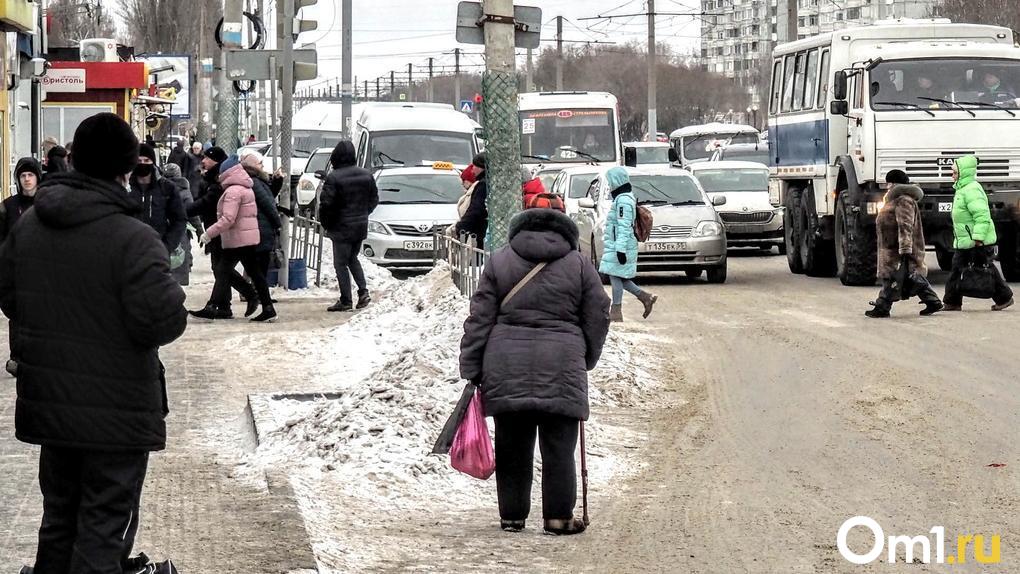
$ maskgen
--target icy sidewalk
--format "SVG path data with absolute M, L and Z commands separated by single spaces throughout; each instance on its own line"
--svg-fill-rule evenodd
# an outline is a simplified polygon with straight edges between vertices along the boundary
M 299 401 L 272 395 L 249 396 L 261 444 L 238 473 L 258 479 L 263 473 L 286 473 L 297 495 L 321 567 L 339 572 L 376 571 L 404 564 L 413 570 L 428 563 L 422 561 L 426 536 L 418 538 L 413 523 L 428 528 L 458 513 L 482 518 L 493 530 L 485 534 L 499 538 L 494 479 L 483 482 L 461 475 L 449 467 L 448 458 L 429 455 L 433 442 L 465 385 L 458 377 L 459 342 L 469 303 L 452 286 L 447 268 L 398 284 L 386 283 L 387 296 L 340 327 L 296 335 L 287 345 L 298 350 L 299 361 L 288 366 L 295 380 L 312 381 Z M 592 489 L 604 493 L 638 468 L 621 444 L 633 445 L 639 440 L 622 427 L 606 425 L 599 415 L 638 405 L 654 387 L 654 359 L 636 352 L 645 338 L 641 334 L 611 331 L 599 368 L 591 374 L 590 392 L 594 415 L 586 426 Z M 539 480 L 536 473 L 536 515 L 540 517 Z M 256 347 L 252 355 L 269 361 L 269 348 L 262 352 Z

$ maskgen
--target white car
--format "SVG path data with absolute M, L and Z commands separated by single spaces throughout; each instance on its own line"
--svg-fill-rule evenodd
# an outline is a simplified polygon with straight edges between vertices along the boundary
M 245 145 L 238 149 L 238 157 L 242 155 L 248 150 L 257 152 L 263 156 L 263 170 L 271 174 L 281 167 L 282 163 L 281 159 L 270 155 L 272 148 L 271 142 L 267 141 L 258 141 Z M 298 150 L 294 150 L 291 160 L 291 172 L 290 183 L 292 192 L 295 192 L 300 178 L 304 171 L 310 154 Z M 303 207 L 308 205 L 298 203 Z
M 375 175 L 380 201 L 379 205 L 370 216 L 368 236 L 363 244 L 362 253 L 375 264 L 390 267 L 416 268 L 431 267 L 433 263 L 434 234 L 455 223 L 458 219 L 457 202 L 464 192 L 458 172 L 450 163 L 438 162 L 431 167 L 392 168 L 378 170 Z
M 588 190 L 592 183 L 604 169 L 597 166 L 586 165 L 582 166 L 566 168 L 560 171 L 551 185 L 547 190 L 563 198 L 567 215 L 576 222 L 577 218 L 581 212 L 578 201 L 588 196 Z
M 299 206 L 306 208 L 309 212 L 314 213 L 317 206 L 317 199 L 325 176 L 330 170 L 330 157 L 334 148 L 318 148 L 311 154 L 299 179 L 296 190 L 296 198 Z
M 783 218 L 783 208 L 771 203 L 768 186 L 769 168 L 763 164 L 752 162 L 728 161 L 714 161 L 690 164 L 687 169 L 697 178 L 711 198 L 726 197 L 725 206 L 718 209 L 720 217 L 726 227 L 728 244 L 737 247 L 756 247 L 767 250 L 777 246 L 781 255 L 785 253 Z
M 693 176 L 688 171 L 667 167 L 627 168 L 636 202 L 648 208 L 654 216 L 650 239 L 638 246 L 637 272 L 639 276 L 671 276 L 683 273 L 692 278 L 700 277 L 706 271 L 709 283 L 725 283 L 727 276 L 726 232 L 713 206 L 725 203 L 725 198 L 710 199 Z M 597 267 L 603 256 L 605 223 L 612 206 L 612 196 L 605 176 L 610 167 L 604 167 L 590 187 L 588 197 L 578 201 L 583 213 L 577 220 L 580 233 L 581 252 L 589 255 Z
M 671 153 L 672 147 L 668 142 L 648 141 L 646 142 L 632 142 L 624 143 L 625 156 L 631 153 L 628 149 L 632 148 L 637 152 L 633 162 L 638 166 L 667 166 L 676 161 L 675 151 Z

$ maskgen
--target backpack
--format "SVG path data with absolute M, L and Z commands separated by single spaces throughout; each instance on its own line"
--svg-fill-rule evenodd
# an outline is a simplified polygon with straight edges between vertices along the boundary
M 636 215 L 634 223 L 634 230 L 635 236 L 638 242 L 645 242 L 649 240 L 653 224 L 653 216 L 650 210 L 646 207 L 641 205 L 636 205 Z

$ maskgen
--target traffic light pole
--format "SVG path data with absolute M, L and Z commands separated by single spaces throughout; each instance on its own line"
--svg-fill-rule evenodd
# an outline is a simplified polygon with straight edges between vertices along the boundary
M 244 20 L 242 0 L 225 0 L 222 31 L 221 32 L 223 47 L 220 58 L 220 69 L 218 73 L 219 83 L 219 101 L 217 117 L 216 144 L 229 154 L 235 153 L 237 149 L 238 129 L 238 96 L 234 90 L 232 81 L 227 78 L 227 70 L 226 55 L 227 49 L 242 48 L 242 33 Z
M 353 105 L 352 66 L 353 57 L 352 50 L 352 0 L 342 0 L 342 110 L 343 131 L 346 137 L 350 139 L 352 132 L 352 109 Z M 366 97 L 367 95 L 367 82 L 366 84 Z
M 294 45 L 293 26 L 295 17 L 294 0 L 277 0 L 283 3 L 283 15 L 282 37 L 279 44 L 282 49 L 281 98 L 282 108 L 280 114 L 280 149 L 284 183 L 280 197 L 280 204 L 285 208 L 291 208 L 291 161 L 293 153 L 292 129 L 294 80 L 293 49 Z M 289 286 L 290 239 L 289 218 L 284 215 L 280 238 L 285 257 L 278 274 L 280 286 L 286 290 Z

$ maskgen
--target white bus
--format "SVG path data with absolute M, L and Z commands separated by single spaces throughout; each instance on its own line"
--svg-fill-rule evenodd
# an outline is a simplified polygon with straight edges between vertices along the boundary
M 1020 194 L 1020 52 L 1009 29 L 985 25 L 955 24 L 945 20 L 897 20 L 840 30 L 778 46 L 774 53 L 769 111 L 770 194 L 774 203 L 784 206 L 785 240 L 790 271 L 817 276 L 837 275 L 846 285 L 871 285 L 876 279 L 876 236 L 874 220 L 884 196 L 883 182 L 890 169 L 904 170 L 926 192 L 921 204 L 926 240 L 935 246 L 941 268 L 949 268 L 952 257 L 952 165 L 955 158 L 972 153 L 979 157 L 978 178 L 986 189 L 999 236 L 1000 259 L 1005 276 L 1012 281 L 1020 280 L 1017 223 Z
M 519 94 L 519 107 L 522 163 L 533 166 L 537 171 L 559 170 L 567 167 L 592 163 L 598 165 L 621 165 L 623 157 L 622 140 L 620 134 L 617 98 L 609 93 L 599 92 L 538 92 Z
M 436 162 L 447 162 L 463 168 L 470 164 L 480 148 L 477 123 L 448 104 L 424 103 L 373 103 L 365 105 L 363 112 L 356 118 L 352 140 L 356 146 L 357 165 L 372 170 L 390 167 L 406 167 L 431 166 Z
M 721 148 L 733 144 L 757 144 L 760 140 L 760 132 L 753 126 L 738 124 L 710 123 L 683 127 L 676 130 L 669 135 L 670 143 L 676 151 L 681 165 L 685 167 L 692 163 L 711 160 L 716 152 Z

